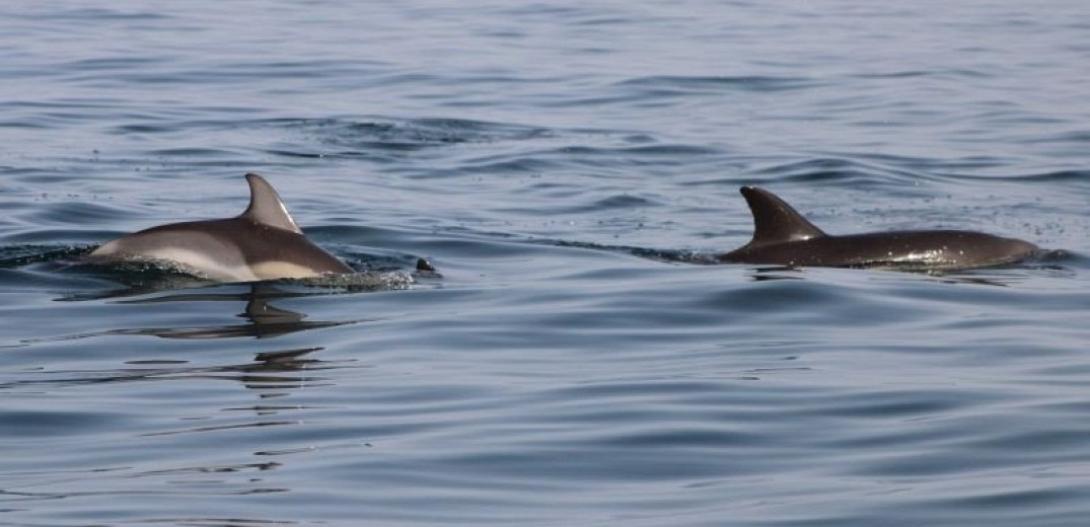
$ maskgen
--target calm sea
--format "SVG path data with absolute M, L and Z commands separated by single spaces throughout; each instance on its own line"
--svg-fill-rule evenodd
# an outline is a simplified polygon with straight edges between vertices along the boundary
M 1090 11 L 1085 1 L 870 2 L 862 0 L 613 2 L 15 1 L 0 7 L 0 526 L 324 526 L 387 525 L 771 526 L 1077 526 L 1090 521 Z M 95 269 L 73 263 L 83 251 L 123 233 L 167 222 L 236 215 L 245 207 L 245 172 L 261 172 L 276 186 L 309 236 L 363 272 L 354 284 L 212 284 L 148 268 Z M 751 183 L 776 191 L 832 234 L 887 229 L 960 228 L 1026 239 L 1061 253 L 1014 267 L 940 274 L 685 263 L 748 242 L 753 224 L 737 188 Z M 429 258 L 442 276 L 411 276 L 415 260 Z

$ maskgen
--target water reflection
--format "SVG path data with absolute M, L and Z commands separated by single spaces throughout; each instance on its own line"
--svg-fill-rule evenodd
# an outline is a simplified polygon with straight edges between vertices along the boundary
M 750 280 L 755 281 L 795 280 L 804 280 L 801 269 L 781 266 L 771 266 L 769 267 L 761 267 L 755 268 L 750 271 Z
M 307 330 L 332 327 L 356 323 L 363 320 L 333 321 L 308 321 L 305 314 L 275 306 L 271 301 L 308 295 L 304 293 L 296 293 L 283 290 L 271 284 L 255 283 L 248 286 L 249 290 L 242 293 L 205 292 L 171 294 L 143 299 L 122 301 L 131 304 L 145 304 L 170 302 L 231 301 L 246 301 L 245 309 L 238 316 L 245 319 L 246 323 L 240 324 L 179 328 L 179 327 L 123 329 L 104 332 L 108 334 L 151 335 L 163 338 L 182 339 L 209 339 L 243 337 L 270 338 Z
M 261 398 L 283 395 L 285 390 L 308 386 L 320 386 L 327 380 L 313 375 L 315 371 L 340 367 L 345 364 L 319 360 L 313 355 L 324 348 L 319 345 L 257 352 L 249 362 L 220 365 L 192 365 L 189 359 L 141 359 L 125 361 L 125 368 L 108 370 L 60 369 L 33 372 L 32 379 L 20 379 L 0 384 L 0 389 L 9 389 L 21 386 L 47 386 L 186 379 L 224 379 L 238 381 L 248 388 L 261 391 Z M 287 290 L 265 282 L 239 286 L 218 286 L 202 290 L 179 291 L 143 298 L 120 300 L 120 304 L 191 304 L 195 302 L 234 303 L 245 302 L 242 311 L 233 316 L 242 319 L 241 323 L 183 327 L 176 326 L 109 329 L 97 332 L 21 341 L 21 345 L 26 346 L 47 342 L 66 342 L 120 335 L 152 336 L 167 339 L 197 340 L 241 338 L 267 339 L 310 330 L 358 323 L 363 320 L 324 321 L 308 319 L 307 314 L 275 305 L 274 301 L 310 296 L 316 293 Z
M 0 389 L 9 389 L 21 386 L 44 385 L 70 385 L 181 379 L 222 379 L 239 381 L 249 388 L 263 390 L 293 388 L 323 385 L 327 379 L 309 374 L 321 370 L 343 367 L 347 361 L 333 362 L 316 359 L 310 355 L 325 348 L 318 347 L 258 352 L 251 362 L 216 366 L 195 366 L 184 360 L 143 360 L 126 362 L 127 368 L 97 371 L 93 370 L 57 370 L 32 372 L 37 379 L 23 379 L 1 384 Z
M 1030 277 L 1023 268 L 997 268 L 966 270 L 940 271 L 910 271 L 902 269 L 852 269 L 853 272 L 870 272 L 885 273 L 892 270 L 908 274 L 921 276 L 930 281 L 949 284 L 959 284 L 982 285 L 997 287 L 1008 287 L 1026 280 Z M 753 281 L 805 280 L 807 276 L 807 268 L 798 268 L 777 266 L 751 268 L 748 277 Z
M 153 327 L 112 329 L 75 335 L 22 340 L 19 344 L 24 345 L 42 342 L 74 340 L 111 335 L 136 335 L 175 339 L 214 339 L 244 337 L 260 338 L 271 338 L 308 330 L 333 327 L 358 323 L 367 319 L 359 319 L 336 321 L 322 321 L 306 320 L 307 314 L 282 308 L 271 304 L 276 300 L 313 296 L 320 293 L 289 291 L 267 283 L 242 284 L 246 289 L 234 293 L 228 289 L 236 286 L 217 286 L 204 290 L 190 290 L 137 299 L 119 300 L 118 304 L 159 304 L 205 302 L 245 302 L 244 310 L 236 316 L 244 319 L 245 323 L 235 324 L 189 327 Z M 71 296 L 58 299 L 64 301 L 74 300 Z

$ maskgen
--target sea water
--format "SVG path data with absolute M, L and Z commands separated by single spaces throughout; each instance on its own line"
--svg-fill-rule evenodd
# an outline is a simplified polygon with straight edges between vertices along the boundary
M 1081 1 L 864 2 L 860 0 L 776 1 L 560 2 L 7 2 L 0 13 L 0 525 L 30 526 L 139 525 L 201 526 L 436 525 L 1071 526 L 1090 519 L 1090 9 Z M 246 207 L 248 171 L 267 176 L 310 238 L 361 271 L 359 282 L 214 284 L 152 267 L 95 268 L 77 262 L 88 249 L 124 233 L 168 222 L 234 216 Z M 691 263 L 746 243 L 753 229 L 741 185 L 759 185 L 782 196 L 828 233 L 935 228 L 969 229 L 1024 239 L 1060 253 L 1017 266 L 939 274 Z M 437 274 L 415 272 L 420 257 L 434 264 Z

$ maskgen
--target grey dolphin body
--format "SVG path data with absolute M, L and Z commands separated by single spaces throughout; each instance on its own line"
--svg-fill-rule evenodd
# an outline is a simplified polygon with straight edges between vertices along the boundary
M 716 257 L 721 262 L 766 264 L 793 266 L 857 267 L 887 267 L 907 269 L 959 269 L 1002 265 L 1024 260 L 1041 250 L 1029 242 L 971 231 L 945 230 L 895 231 L 836 236 L 827 234 L 809 222 L 784 201 L 770 192 L 756 187 L 742 187 L 740 191 L 747 201 L 753 215 L 755 228 L 753 239 L 743 247 Z
M 251 193 L 250 206 L 237 218 L 169 224 L 143 230 L 103 244 L 85 258 L 92 263 L 112 263 L 130 261 L 162 262 L 187 272 L 220 281 L 243 282 L 284 278 L 304 278 L 326 274 L 354 272 L 351 268 L 307 239 L 290 215 L 274 188 L 261 176 L 249 172 L 246 177 Z

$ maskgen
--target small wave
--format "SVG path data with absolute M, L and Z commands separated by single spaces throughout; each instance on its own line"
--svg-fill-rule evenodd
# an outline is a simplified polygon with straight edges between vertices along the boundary
M 151 150 L 147 154 L 155 156 L 167 157 L 182 156 L 200 158 L 233 158 L 238 157 L 238 153 L 233 151 L 217 148 L 167 148 L 163 149 Z
M 251 362 L 222 364 L 191 364 L 189 360 L 173 359 L 128 361 L 124 369 L 84 370 L 53 370 L 31 379 L 21 379 L 0 384 L 0 389 L 29 386 L 96 384 L 188 378 L 235 380 L 253 383 L 295 383 L 312 382 L 318 378 L 301 373 L 351 367 L 349 363 L 319 359 L 312 354 L 322 351 L 322 347 L 295 348 L 257 353 Z M 82 339 L 110 335 L 152 335 L 164 338 L 195 338 L 184 334 L 160 334 L 136 330 L 109 330 L 104 332 L 35 341 L 31 343 Z M 60 416 L 58 423 L 72 423 L 68 416 Z M 226 335 L 231 336 L 254 336 L 250 335 Z
M 1072 143 L 1085 144 L 1090 143 L 1090 130 L 1078 130 L 1054 134 L 1038 138 L 1023 139 L 1023 142 L 1030 144 L 1045 143 L 1045 144 L 1070 142 Z
M 1055 271 L 1068 271 L 1067 266 L 1075 266 L 1090 270 L 1090 256 L 1062 249 L 1045 250 L 1038 251 L 1030 260 L 1027 260 L 1026 265 L 1032 267 Z
M 899 168 L 871 164 L 847 159 L 826 157 L 794 161 L 757 168 L 749 171 L 749 175 L 760 177 L 762 181 L 806 183 L 811 182 L 833 183 L 845 185 L 903 183 L 917 184 L 921 180 L 929 179 L 926 174 Z
M 682 156 L 699 156 L 721 154 L 720 150 L 712 147 L 696 145 L 678 144 L 657 144 L 653 145 L 644 145 L 632 147 L 606 148 L 601 147 L 573 146 L 564 147 L 561 152 L 569 154 L 603 156 L 667 157 Z
M 861 79 L 902 79 L 922 77 L 967 78 L 973 79 L 988 78 L 994 76 L 989 73 L 977 70 L 960 68 L 960 69 L 918 70 L 908 70 L 894 71 L 879 73 L 866 73 L 851 75 L 847 77 Z
M 573 203 L 567 206 L 554 208 L 550 212 L 550 214 L 569 214 L 600 213 L 609 210 L 622 210 L 662 206 L 661 202 L 648 198 L 626 194 L 618 194 L 592 201 Z
M 163 289 L 172 289 L 178 276 L 195 278 L 200 281 L 213 282 L 199 270 L 174 262 L 155 259 L 148 259 L 112 263 L 108 265 L 87 264 L 97 268 L 104 268 L 109 274 L 123 283 L 147 285 L 152 284 L 151 289 L 159 289 L 155 284 L 163 284 Z M 406 289 L 414 283 L 413 275 L 403 271 L 384 271 L 362 270 L 351 273 L 322 275 L 308 278 L 267 280 L 263 282 L 293 283 L 316 287 L 342 288 L 354 291 L 371 290 Z
M 665 95 L 684 95 L 704 93 L 718 94 L 726 90 L 765 92 L 772 92 L 804 89 L 818 86 L 822 83 L 813 78 L 801 77 L 751 76 L 670 76 L 658 75 L 627 79 L 614 84 L 623 88 L 635 88 L 652 94 Z
M 310 278 L 281 280 L 286 283 L 294 283 L 314 287 L 342 289 L 349 291 L 368 291 L 409 289 L 415 282 L 412 274 L 404 271 L 391 271 L 387 272 L 361 272 L 346 274 L 326 275 Z
M 615 170 L 619 167 L 643 168 L 652 167 L 671 167 L 694 163 L 695 157 L 717 160 L 725 154 L 717 148 L 683 144 L 661 144 L 617 147 L 613 146 L 566 145 L 519 152 L 515 154 L 492 155 L 469 160 L 451 171 L 466 174 L 518 172 L 543 172 L 564 167 L 591 167 Z
M 174 262 L 154 259 L 128 261 L 105 264 L 86 262 L 81 258 L 92 251 L 96 245 L 80 245 L 64 246 L 23 244 L 0 247 L 0 269 L 15 269 L 40 264 L 55 264 L 39 270 L 59 276 L 66 272 L 87 273 L 125 285 L 123 290 L 94 293 L 80 293 L 65 298 L 79 300 L 96 298 L 125 296 L 207 285 L 213 282 L 199 271 Z M 355 291 L 396 290 L 409 288 L 416 282 L 414 274 L 403 270 L 407 266 L 423 277 L 434 278 L 440 276 L 427 260 L 413 256 L 379 256 L 358 254 L 350 260 L 357 272 L 338 275 L 324 275 L 312 278 L 274 280 L 269 282 L 301 284 L 312 287 L 333 288 Z
M 0 246 L 0 268 L 12 268 L 21 267 L 33 264 L 58 261 L 73 261 L 90 252 L 94 246 L 84 245 L 62 246 L 36 245 L 10 245 L 8 246 Z
M 471 143 L 488 143 L 504 141 L 520 141 L 549 136 L 551 132 L 544 128 L 508 123 L 499 123 L 459 119 L 427 118 L 402 120 L 380 118 L 373 121 L 355 121 L 335 119 L 326 120 L 289 122 L 285 124 L 302 130 L 322 145 L 350 149 L 407 151 Z
M 987 175 L 956 173 L 948 173 L 942 175 L 952 179 L 991 181 L 1030 182 L 1042 182 L 1075 183 L 1082 184 L 1090 182 L 1090 170 L 1060 170 L 1046 172 L 1026 174 L 1002 175 Z
M 659 205 L 661 204 L 650 199 L 628 194 L 621 194 L 598 200 L 593 205 L 593 210 L 635 208 L 640 207 L 646 207 Z
M 20 215 L 19 219 L 29 224 L 36 225 L 95 225 L 135 216 L 131 211 L 119 208 L 81 201 L 73 202 L 55 202 Z
M 125 71 L 136 69 L 145 68 L 163 62 L 159 59 L 150 57 L 120 56 L 113 57 L 102 57 L 79 59 L 68 62 L 62 66 L 65 69 L 79 71 Z
M 688 250 L 676 250 L 651 248 L 623 245 L 612 245 L 587 242 L 546 239 L 530 240 L 530 243 L 549 245 L 559 247 L 569 247 L 593 250 L 628 254 L 642 258 L 670 263 L 709 264 L 715 264 L 719 263 L 713 254 L 699 252 Z
M 81 23 L 108 22 L 112 21 L 125 22 L 150 21 L 162 21 L 169 20 L 173 17 L 161 12 L 141 11 L 129 11 L 117 9 L 95 7 L 93 8 L 77 8 L 57 11 L 49 14 L 48 18 L 55 20 L 67 20 Z M 36 16 L 29 13 L 22 16 L 28 18 Z M 10 14 L 19 12 L 15 11 Z
M 0 121 L 0 128 L 31 130 L 43 130 L 51 128 L 46 124 L 38 121 L 22 120 L 13 119 L 13 120 Z

